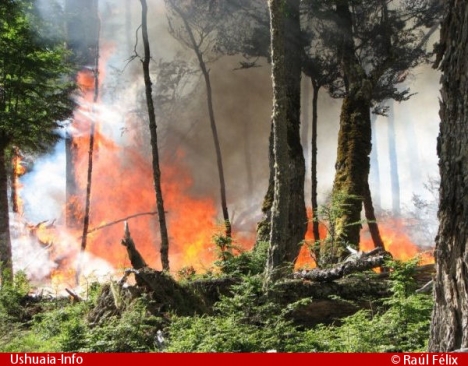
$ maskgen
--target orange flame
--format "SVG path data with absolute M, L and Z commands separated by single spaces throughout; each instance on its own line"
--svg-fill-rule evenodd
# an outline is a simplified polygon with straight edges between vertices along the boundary
M 422 252 L 419 246 L 413 243 L 406 231 L 403 219 L 390 218 L 386 218 L 385 221 L 379 221 L 379 231 L 386 250 L 392 254 L 395 259 L 406 261 L 418 257 L 420 266 L 421 265 L 434 263 L 433 253 L 428 251 Z M 316 264 L 310 253 L 310 247 L 313 243 L 312 229 L 310 219 L 312 210 L 308 209 L 309 222 L 306 237 L 305 243 L 301 248 L 295 267 L 296 269 L 303 268 L 315 268 Z M 371 251 L 375 246 L 366 227 L 361 234 L 360 251 Z M 320 239 L 324 239 L 327 234 L 327 228 L 321 223 L 319 224 Z

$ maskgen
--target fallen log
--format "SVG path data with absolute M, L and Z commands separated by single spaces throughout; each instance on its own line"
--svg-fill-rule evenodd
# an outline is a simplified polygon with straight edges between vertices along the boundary
M 333 267 L 333 268 L 306 270 L 294 273 L 293 277 L 297 279 L 304 279 L 319 282 L 328 282 L 333 281 L 355 272 L 360 272 L 382 266 L 386 260 L 392 258 L 392 255 L 388 252 L 381 248 L 376 248 L 368 252 L 358 252 L 354 253 L 346 260 Z

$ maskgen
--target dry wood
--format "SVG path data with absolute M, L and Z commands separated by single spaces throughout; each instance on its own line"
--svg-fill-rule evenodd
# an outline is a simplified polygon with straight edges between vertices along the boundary
M 294 277 L 304 279 L 320 282 L 329 282 L 343 277 L 351 273 L 363 271 L 382 266 L 386 260 L 392 257 L 390 253 L 380 248 L 376 248 L 368 252 L 359 252 L 351 256 L 346 260 L 338 264 L 332 268 L 322 269 L 315 269 L 307 271 L 303 271 L 294 273 Z
M 81 297 L 72 290 L 71 290 L 67 288 L 65 289 L 67 293 L 71 296 L 74 302 L 78 302 L 82 301 Z
M 87 231 L 87 235 L 110 226 L 123 222 L 127 221 L 130 219 L 142 216 L 149 215 L 155 215 L 158 213 L 156 212 L 143 212 L 145 213 L 140 213 L 132 215 L 101 225 Z

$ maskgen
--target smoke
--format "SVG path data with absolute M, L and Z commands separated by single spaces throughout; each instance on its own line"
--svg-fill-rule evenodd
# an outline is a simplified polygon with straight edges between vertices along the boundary
M 142 53 L 141 35 L 136 36 L 141 20 L 141 9 L 138 1 L 118 0 L 100 0 L 99 5 L 101 26 L 99 79 L 100 83 L 100 102 L 94 105 L 82 97 L 74 118 L 96 122 L 99 139 L 96 149 L 92 191 L 91 228 L 137 213 L 155 211 L 152 179 L 148 169 L 151 159 L 140 57 Z M 161 92 L 162 80 L 158 78 L 158 68 L 162 63 L 181 59 L 191 68 L 177 89 L 175 109 L 158 109 L 158 130 L 161 153 L 163 186 L 166 178 L 165 191 L 180 197 L 167 199 L 170 237 L 173 244 L 170 259 L 174 261 L 173 270 L 189 264 L 188 259 L 199 261 L 201 267 L 210 265 L 193 248 L 199 244 L 210 259 L 209 238 L 193 238 L 201 231 L 199 223 L 220 220 L 219 185 L 215 152 L 207 112 L 205 88 L 194 53 L 179 43 L 168 32 L 164 0 L 148 0 L 154 96 Z M 218 127 L 225 171 L 228 205 L 234 224 L 234 232 L 252 236 L 261 214 L 260 208 L 268 183 L 268 144 L 271 114 L 271 84 L 270 67 L 264 59 L 259 61 L 260 66 L 244 70 L 235 70 L 239 65 L 239 57 L 225 56 L 209 65 L 213 91 L 214 112 Z M 423 185 L 426 177 L 437 175 L 436 139 L 438 127 L 438 73 L 423 66 L 415 74 L 411 87 L 416 94 L 410 101 L 394 106 L 402 203 L 409 207 L 413 193 L 426 194 Z M 13 218 L 13 226 L 55 220 L 57 226 L 64 225 L 65 191 L 65 149 L 62 140 L 51 154 L 37 159 L 33 169 L 23 176 L 21 196 L 24 202 L 24 218 Z M 318 157 L 319 203 L 324 204 L 333 182 L 341 100 L 330 99 L 324 91 L 319 98 Z M 72 267 L 77 259 L 79 234 L 58 230 L 63 253 L 52 259 L 42 245 L 18 235 L 14 242 L 15 267 L 24 269 L 37 278 L 44 278 L 61 267 L 56 257 L 68 256 Z M 101 270 L 107 273 L 128 263 L 124 248 L 119 244 L 122 233 L 121 225 L 117 225 L 99 231 L 90 236 L 91 244 L 85 256 L 87 274 Z M 157 225 L 154 216 L 131 221 L 130 227 L 136 243 L 151 266 L 158 267 L 158 252 Z M 378 149 L 381 187 L 371 187 L 374 194 L 380 194 L 383 209 L 390 209 L 391 201 L 388 153 L 385 118 L 379 118 L 374 148 Z M 76 164 L 79 184 L 84 188 L 87 159 Z M 87 129 L 75 123 L 69 128 L 75 137 L 86 139 Z M 174 237 L 176 223 L 186 227 L 182 237 Z M 310 173 L 310 141 L 304 149 Z M 307 203 L 310 202 L 310 178 L 306 180 Z M 202 206 L 200 217 L 191 204 Z M 85 158 L 87 149 L 86 142 L 83 148 Z

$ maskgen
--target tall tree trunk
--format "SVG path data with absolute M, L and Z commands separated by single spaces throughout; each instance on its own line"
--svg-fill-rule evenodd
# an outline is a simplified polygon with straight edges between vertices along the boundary
M 83 232 L 81 244 L 81 251 L 84 252 L 87 246 L 87 235 L 89 227 L 90 216 L 91 196 L 92 183 L 93 165 L 94 144 L 95 130 L 96 104 L 99 98 L 99 57 L 100 45 L 99 41 L 100 35 L 100 20 L 98 16 L 96 20 L 98 24 L 98 30 L 96 36 L 96 42 L 94 46 L 95 51 L 94 68 L 93 67 L 94 75 L 94 84 L 92 109 L 90 125 L 89 138 L 88 160 L 87 179 L 84 213 L 83 220 Z M 96 1 L 96 8 L 98 5 Z
M 418 137 L 415 130 L 415 126 L 417 119 L 409 118 L 403 125 L 404 129 L 403 136 L 407 153 L 407 161 L 411 184 L 411 192 L 417 192 L 420 188 L 420 184 L 423 180 L 421 169 L 423 166 L 421 163 L 419 152 L 421 151 L 419 148 Z M 413 108 L 404 102 L 401 106 L 403 115 L 411 114 L 411 110 L 408 108 Z M 423 177 L 426 179 L 429 177 Z
M 440 110 L 441 121 L 438 142 L 439 167 L 441 176 L 439 211 L 438 215 L 440 224 L 436 240 L 435 256 L 436 268 L 434 295 L 435 302 L 432 317 L 429 345 L 429 352 L 447 352 L 468 347 L 468 190 L 468 116 L 466 112 L 468 108 L 468 60 L 466 56 L 468 52 L 468 5 L 466 1 L 448 0 L 446 4 L 446 15 L 442 24 L 439 53 L 436 66 L 441 62 L 440 67 L 443 73 L 441 80 L 442 84 Z
M 373 188 L 374 198 L 374 206 L 377 210 L 381 210 L 381 204 L 380 181 L 380 172 L 379 165 L 378 150 L 377 146 L 378 142 L 377 135 L 377 118 L 376 114 L 371 113 L 371 138 L 372 148 L 370 156 L 370 178 L 371 184 Z
M 149 65 L 151 58 L 147 25 L 147 13 L 148 9 L 146 0 L 140 0 L 142 7 L 142 34 L 144 50 L 144 58 L 142 61 L 147 106 L 149 122 L 149 127 L 151 138 L 153 176 L 160 230 L 161 242 L 161 248 L 160 248 L 162 267 L 164 271 L 169 271 L 169 242 L 166 221 L 163 198 L 161 186 L 161 177 L 157 136 L 157 126 L 153 100 L 152 97 L 152 84 L 150 76 Z
M 218 173 L 220 185 L 220 193 L 222 213 L 225 226 L 225 233 L 226 237 L 231 237 L 232 233 L 230 220 L 228 211 L 226 193 L 226 186 L 224 174 L 223 162 L 221 148 L 218 134 L 217 125 L 215 118 L 213 104 L 212 87 L 210 79 L 209 71 L 206 66 L 202 51 L 199 44 L 196 40 L 191 27 L 187 20 L 185 15 L 180 8 L 176 5 L 174 1 L 170 1 L 174 10 L 178 13 L 182 20 L 186 31 L 190 39 L 191 47 L 194 51 L 198 60 L 200 69 L 204 78 L 206 89 L 207 105 L 213 140 L 216 154 Z
M 388 113 L 388 139 L 389 149 L 390 171 L 391 181 L 392 203 L 392 212 L 393 216 L 398 217 L 401 215 L 399 175 L 398 168 L 398 164 L 396 144 L 395 128 L 394 105 L 394 100 L 389 100 L 390 105 Z
M 368 181 L 370 165 L 369 158 L 371 147 L 370 101 L 373 87 L 354 52 L 354 42 L 352 36 L 352 18 L 349 7 L 348 1 L 337 1 L 336 11 L 343 25 L 342 44 L 340 51 L 340 58 L 347 89 L 347 94 L 343 101 L 340 118 L 340 126 L 338 140 L 337 158 L 335 166 L 336 170 L 333 188 L 333 195 L 342 197 L 343 213 L 334 221 L 337 232 L 337 237 L 340 247 L 337 253 L 337 260 L 342 260 L 349 254 L 344 246 L 349 245 L 358 249 L 360 239 L 361 215 L 365 187 Z
M 13 274 L 12 251 L 10 233 L 9 213 L 8 196 L 8 177 L 6 165 L 7 161 L 5 154 L 6 144 L 0 142 L 0 276 L 2 280 L 11 282 L 13 278 Z
M 301 142 L 302 146 L 307 146 L 309 143 L 309 92 L 309 84 L 305 83 L 303 84 L 301 96 L 302 100 L 301 117 L 302 115 L 301 122 Z
M 254 190 L 252 170 L 252 159 L 251 148 L 250 133 L 249 124 L 246 120 L 244 123 L 244 152 L 246 169 L 247 187 L 247 196 L 252 197 Z
M 289 238 L 288 226 L 290 203 L 289 199 L 290 187 L 290 182 L 287 176 L 289 165 L 287 133 L 287 128 L 286 79 L 287 75 L 285 59 L 285 17 L 282 0 L 268 0 L 270 13 L 271 35 L 271 50 L 273 94 L 272 134 L 273 152 L 274 169 L 273 174 L 274 181 L 273 200 L 271 209 L 270 240 L 266 269 L 266 275 L 267 281 L 274 281 L 282 275 L 280 266 L 284 266 L 286 249 Z
M 311 79 L 313 91 L 312 104 L 312 127 L 311 150 L 311 194 L 312 216 L 312 225 L 314 241 L 318 242 L 320 240 L 319 225 L 317 218 L 318 203 L 317 198 L 317 149 L 318 151 L 317 145 L 318 111 L 318 98 L 320 86 L 312 77 Z M 316 257 L 318 263 L 318 257 Z M 319 250 L 316 254 L 318 255 Z
M 271 212 L 271 220 L 270 243 L 266 268 L 266 282 L 274 281 L 287 271 L 287 266 L 293 264 L 297 257 L 307 226 L 307 218 L 304 199 L 304 187 L 305 165 L 300 138 L 300 106 L 301 52 L 300 43 L 299 0 L 269 0 L 271 31 L 272 70 L 273 88 L 273 107 L 272 126 L 274 182 L 273 197 Z

